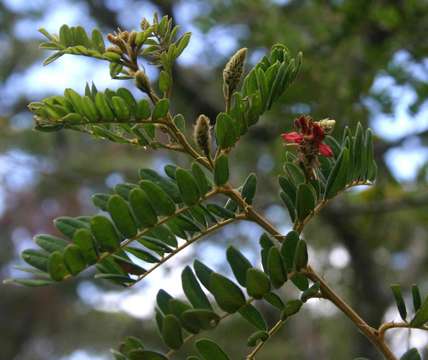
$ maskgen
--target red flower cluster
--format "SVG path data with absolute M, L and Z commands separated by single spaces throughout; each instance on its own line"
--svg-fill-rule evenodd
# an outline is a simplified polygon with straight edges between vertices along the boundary
M 316 151 L 318 155 L 329 157 L 333 156 L 333 152 L 330 146 L 322 142 L 324 141 L 325 135 L 324 129 L 320 125 L 319 123 L 313 121 L 311 117 L 307 116 L 301 116 L 295 120 L 295 126 L 298 131 L 280 134 L 286 143 L 290 143 L 297 144 L 303 149 L 308 147 Z

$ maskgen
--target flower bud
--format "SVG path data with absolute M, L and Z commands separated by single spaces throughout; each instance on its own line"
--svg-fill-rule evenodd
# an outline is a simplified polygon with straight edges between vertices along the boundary
M 235 53 L 230 59 L 226 65 L 223 71 L 223 89 L 224 95 L 226 99 L 230 99 L 231 96 L 236 89 L 241 79 L 243 72 L 245 60 L 246 60 L 247 48 L 242 48 Z
M 146 93 L 149 93 L 150 91 L 150 81 L 145 72 L 140 70 L 135 73 L 135 79 L 137 87 L 141 90 Z
M 210 121 L 208 117 L 202 114 L 197 118 L 194 130 L 194 139 L 196 143 L 206 156 L 209 156 L 211 149 L 211 140 L 210 125 Z

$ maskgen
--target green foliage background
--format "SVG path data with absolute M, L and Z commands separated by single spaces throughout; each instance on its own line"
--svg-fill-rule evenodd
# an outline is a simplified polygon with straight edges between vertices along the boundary
M 380 170 L 377 187 L 362 191 L 357 198 L 353 192 L 330 205 L 306 232 L 320 268 L 325 270 L 326 277 L 371 323 L 378 324 L 393 302 L 389 289 L 389 282 L 417 283 L 427 292 L 427 180 L 425 163 L 414 177 L 404 180 L 394 165 L 394 151 L 417 149 L 423 158 L 427 133 L 424 129 L 423 117 L 427 92 L 427 48 L 428 6 L 424 0 L 396 1 L 219 1 L 125 1 L 114 4 L 107 1 L 37 1 L 36 5 L 20 6 L 21 1 L 0 1 L 0 28 L 3 51 L 0 66 L 1 91 L 0 102 L 0 149 L 3 168 L 0 186 L 3 204 L 0 220 L 2 250 L 0 254 L 1 276 L 8 277 L 19 250 L 27 246 L 31 235 L 40 232 L 53 232 L 51 218 L 66 214 L 72 216 L 94 211 L 86 199 L 88 194 L 106 189 L 105 177 L 113 179 L 119 175 L 132 180 L 138 167 L 167 162 L 164 152 L 156 155 L 66 132 L 52 134 L 33 133 L 30 114 L 25 107 L 36 90 L 46 96 L 51 95 L 38 81 L 25 82 L 23 74 L 40 66 L 43 53 L 38 48 L 37 26 L 48 22 L 54 8 L 63 14 L 72 6 L 83 18 L 74 20 L 88 27 L 95 23 L 106 32 L 115 27 L 130 28 L 138 24 L 142 10 L 148 16 L 153 10 L 172 15 L 187 29 L 202 31 L 196 41 L 203 51 L 201 56 L 182 63 L 174 69 L 176 81 L 174 107 L 192 120 L 201 112 L 212 117 L 222 109 L 221 70 L 229 55 L 241 45 L 249 48 L 250 62 L 254 63 L 274 42 L 286 43 L 293 52 L 304 51 L 304 65 L 297 81 L 286 94 L 280 106 L 276 106 L 243 140 L 243 144 L 233 156 L 235 182 L 251 171 L 258 170 L 265 192 L 257 197 L 257 206 L 265 209 L 275 223 L 288 227 L 289 221 L 278 205 L 276 178 L 283 160 L 283 150 L 278 134 L 290 128 L 292 119 L 300 113 L 309 113 L 316 119 L 328 116 L 337 120 L 338 129 L 361 122 L 378 130 L 379 119 L 390 119 L 388 132 L 394 135 L 393 140 L 381 137 L 385 133 L 377 132 L 376 154 Z M 123 312 L 109 313 L 96 310 L 82 301 L 81 292 L 88 286 L 84 278 L 72 283 L 36 290 L 0 286 L 0 358 L 26 360 L 79 358 L 75 349 L 81 349 L 94 356 L 109 356 L 102 353 L 125 335 L 134 334 L 156 342 L 153 323 L 134 318 Z M 315 354 L 323 360 L 333 353 L 340 359 L 348 359 L 352 354 L 377 359 L 370 346 L 345 318 L 327 309 L 321 316 L 309 311 L 304 312 L 305 321 L 292 320 L 262 353 L 261 359 L 312 359 Z M 222 232 L 195 249 L 200 253 L 216 250 L 203 245 L 214 242 L 220 246 L 233 242 L 246 247 L 249 254 L 255 247 L 256 238 L 251 229 L 237 227 L 231 237 Z M 401 96 L 393 91 L 397 87 L 415 95 L 407 110 L 416 124 L 415 131 L 406 136 L 399 125 L 398 108 Z M 245 336 L 239 333 L 240 322 L 232 322 L 218 330 L 218 338 L 228 334 L 227 349 L 232 356 Z M 344 269 L 331 266 L 328 255 L 339 246 L 349 254 L 350 261 Z M 383 88 L 375 85 L 385 78 L 394 86 Z M 97 283 L 106 291 L 111 289 L 103 283 Z M 222 268 L 222 259 L 216 259 L 217 267 Z

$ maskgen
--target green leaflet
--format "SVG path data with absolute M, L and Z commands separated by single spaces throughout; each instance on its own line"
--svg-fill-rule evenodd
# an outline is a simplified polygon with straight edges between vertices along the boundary
M 302 169 L 297 165 L 293 163 L 287 161 L 284 165 L 284 170 L 286 174 L 287 174 L 289 178 L 294 184 L 296 186 L 305 182 L 306 178 L 304 173 Z
M 216 185 L 221 186 L 225 184 L 229 179 L 229 169 L 228 158 L 227 156 L 223 154 L 218 157 L 215 164 L 214 173 L 214 180 L 216 184 Z
M 243 197 L 247 204 L 252 204 L 253 199 L 256 193 L 257 181 L 256 175 L 252 172 L 246 179 L 243 185 L 241 193 Z
M 211 190 L 212 186 L 211 182 L 209 181 L 200 165 L 195 162 L 192 165 L 192 173 L 195 180 L 198 186 L 200 193 L 204 195 L 205 194 L 209 191 Z
M 54 224 L 57 229 L 63 234 L 69 238 L 72 239 L 74 235 L 75 232 L 79 229 L 84 228 L 88 228 L 88 224 L 84 222 L 74 218 L 70 217 L 59 217 L 54 220 Z
M 268 292 L 270 293 L 267 293 L 263 296 L 264 300 L 265 300 L 273 306 L 280 310 L 282 310 L 284 306 L 284 305 L 280 297 L 274 293 L 272 292 Z
M 327 183 L 324 198 L 329 199 L 336 195 L 340 191 L 344 189 L 346 185 L 349 168 L 349 150 L 346 148 L 344 148 L 341 153 L 334 166 L 327 181 Z
M 63 255 L 65 265 L 70 273 L 75 276 L 85 269 L 87 264 L 82 253 L 77 245 L 71 244 L 65 248 Z
M 287 272 L 291 272 L 294 268 L 294 259 L 296 251 L 297 244 L 299 240 L 299 234 L 295 231 L 290 231 L 286 236 L 285 241 L 282 243 L 281 248 L 281 254 L 284 260 L 287 271 Z
M 227 260 L 230 266 L 235 277 L 240 285 L 246 287 L 246 282 L 247 270 L 253 267 L 252 265 L 246 257 L 239 251 L 235 247 L 231 246 L 227 248 L 226 254 Z
M 402 294 L 401 290 L 401 286 L 397 284 L 393 284 L 392 286 L 391 284 L 391 290 L 393 293 L 394 297 L 400 316 L 404 322 L 405 320 L 406 322 L 407 312 L 406 307 Z
M 206 360 L 229 360 L 228 356 L 225 353 L 217 344 L 210 340 L 206 339 L 200 339 L 195 342 L 195 346 L 198 351 L 202 357 Z
M 416 313 L 414 317 L 411 321 L 411 325 L 416 327 L 421 326 L 427 323 L 428 321 L 428 296 Z
M 80 250 L 86 262 L 91 265 L 97 262 L 98 256 L 97 251 L 97 247 L 94 239 L 91 233 L 88 229 L 80 229 L 75 232 L 73 239 L 73 242 Z
M 412 297 L 414 309 L 415 312 L 417 312 L 421 306 L 422 302 L 421 295 L 418 286 L 414 285 L 412 285 Z
M 263 342 L 267 340 L 269 338 L 269 334 L 265 331 L 263 330 L 259 330 L 250 335 L 247 340 L 247 345 L 251 347 L 256 346 L 259 342 Z
M 175 173 L 177 184 L 180 191 L 181 196 L 185 204 L 189 206 L 195 205 L 199 201 L 201 194 L 199 190 L 198 184 L 195 179 L 190 172 L 182 168 L 178 168 Z
M 169 100 L 166 98 L 159 100 L 156 104 L 152 112 L 152 119 L 153 121 L 157 120 L 166 116 L 169 110 Z
M 137 121 L 139 121 L 147 119 L 150 117 L 151 113 L 150 105 L 148 101 L 144 99 L 140 100 L 139 100 L 137 104 L 135 116 Z
M 47 253 L 43 251 L 31 249 L 28 249 L 23 251 L 21 255 L 23 260 L 28 264 L 44 272 L 47 272 L 48 266 L 48 253 Z
M 216 121 L 215 130 L 217 144 L 220 148 L 225 149 L 233 146 L 237 139 L 237 136 L 233 122 L 233 120 L 231 116 L 225 113 L 220 113 L 217 117 Z
M 300 184 L 297 191 L 296 207 L 297 211 L 297 216 L 300 222 L 301 221 L 305 220 L 308 215 L 314 210 L 316 201 L 315 198 L 314 193 L 310 185 L 306 184 Z
M 110 214 L 114 223 L 121 234 L 126 238 L 131 238 L 136 235 L 138 230 L 130 210 L 128 205 L 126 201 L 122 197 L 118 195 L 114 195 L 110 197 L 107 205 L 108 211 Z
M 319 283 L 315 283 L 309 288 L 302 292 L 301 298 L 302 302 L 305 302 L 312 297 L 316 296 L 319 293 L 320 289 L 320 285 Z
M 51 278 L 56 281 L 62 281 L 67 274 L 69 273 L 65 265 L 63 255 L 60 251 L 55 251 L 50 254 L 48 261 L 48 271 Z
M 183 342 L 182 332 L 179 320 L 178 321 L 177 317 L 171 314 L 169 314 L 164 317 L 162 325 L 162 337 L 166 345 L 172 349 L 178 350 L 182 346 Z
M 296 248 L 295 259 L 295 269 L 298 271 L 307 266 L 308 260 L 308 256 L 306 243 L 304 240 L 300 239 L 297 244 Z
M 254 298 L 259 299 L 263 298 L 263 295 L 270 291 L 271 287 L 269 279 L 265 273 L 259 270 L 254 268 L 249 268 L 246 273 L 246 285 L 248 294 Z
M 126 246 L 125 251 L 133 255 L 139 259 L 148 263 L 155 263 L 159 262 L 159 259 L 153 255 L 146 251 L 139 248 L 133 247 L 127 247 Z
M 184 323 L 189 324 L 199 330 L 209 330 L 215 328 L 218 324 L 221 318 L 217 314 L 210 310 L 204 309 L 190 309 L 185 311 L 181 314 L 181 318 Z
M 240 309 L 239 310 L 239 314 L 250 323 L 260 330 L 265 330 L 267 329 L 267 325 L 263 317 L 259 311 L 252 305 L 251 304 L 247 304 Z
M 142 188 L 147 196 L 150 203 L 155 211 L 159 215 L 169 216 L 175 213 L 175 206 L 174 202 L 164 190 L 159 186 L 153 182 L 148 180 L 141 180 L 140 183 L 141 188 Z
M 130 204 L 133 212 L 140 226 L 145 227 L 150 227 L 154 226 L 157 222 L 157 216 L 155 211 L 150 203 L 149 198 L 143 190 L 138 188 L 134 188 L 136 189 L 131 190 L 129 197 Z
M 201 288 L 193 272 L 188 265 L 183 271 L 181 277 L 183 290 L 190 303 L 196 308 L 203 308 L 207 309 L 212 310 L 212 307 L 207 297 Z
M 400 359 L 401 360 L 422 360 L 422 359 L 419 353 L 416 348 L 412 348 L 405 352 Z
M 294 300 L 291 300 L 287 302 L 286 303 L 283 310 L 281 314 L 281 319 L 284 320 L 293 315 L 297 313 L 301 308 L 303 304 L 304 303 L 300 300 L 296 300 L 298 299 Z
M 113 225 L 110 220 L 103 216 L 97 215 L 92 218 L 90 225 L 91 231 L 101 249 L 105 251 L 113 251 L 117 249 L 120 244 L 120 240 L 118 235 Z
M 37 245 L 44 250 L 50 253 L 56 251 L 63 251 L 66 246 L 67 246 L 69 242 L 60 238 L 53 236 L 44 234 L 40 234 L 36 236 L 35 236 L 34 240 Z
M 119 348 L 120 352 L 128 356 L 130 352 L 134 350 L 140 350 L 144 349 L 144 346 L 141 340 L 133 336 L 129 336 L 124 339 L 119 346 Z
M 207 290 L 211 291 L 210 288 L 210 276 L 212 272 L 213 274 L 213 270 L 201 262 L 199 260 L 195 259 L 193 265 L 196 275 L 202 284 Z
M 214 272 L 210 274 L 210 282 L 209 287 L 210 291 L 214 296 L 219 307 L 223 310 L 229 313 L 233 313 L 239 310 L 245 303 L 245 297 L 241 290 L 237 285 L 227 278 L 217 273 Z
M 278 248 L 274 246 L 269 249 L 267 261 L 267 273 L 274 288 L 280 288 L 287 280 L 287 272 L 284 261 L 282 257 Z
M 125 122 L 129 120 L 131 115 L 128 106 L 123 98 L 119 96 L 113 96 L 111 99 L 112 108 L 115 115 L 119 121 Z

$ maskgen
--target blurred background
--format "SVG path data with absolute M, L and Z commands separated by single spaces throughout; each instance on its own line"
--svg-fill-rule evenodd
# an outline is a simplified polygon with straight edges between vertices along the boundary
M 186 115 L 189 129 L 198 114 L 203 113 L 211 117 L 222 110 L 221 71 L 229 56 L 242 46 L 249 47 L 248 67 L 257 62 L 274 43 L 285 43 L 294 54 L 301 49 L 304 55 L 303 69 L 297 80 L 280 102 L 246 136 L 233 156 L 234 184 L 241 182 L 250 171 L 258 171 L 260 187 L 256 205 L 263 209 L 268 218 L 284 231 L 290 229 L 290 222 L 279 200 L 276 176 L 280 173 L 285 153 L 278 134 L 290 128 L 293 118 L 302 113 L 310 114 L 316 119 L 330 117 L 337 120 L 336 137 L 346 125 L 354 126 L 358 121 L 373 128 L 376 135 L 376 155 L 380 171 L 376 187 L 358 189 L 334 201 L 307 229 L 305 234 L 314 266 L 373 325 L 398 319 L 389 288 L 389 283 L 419 284 L 424 294 L 428 294 L 428 150 L 428 2 L 424 0 L 184 0 L 180 1 L 82 0 L 0 0 L 0 275 L 2 279 L 17 275 L 12 265 L 20 264 L 19 251 L 33 246 L 32 235 L 43 232 L 56 233 L 51 220 L 60 215 L 74 216 L 95 213 L 89 197 L 92 193 L 107 190 L 119 182 L 136 180 L 138 167 L 149 166 L 159 169 L 171 161 L 186 165 L 186 159 L 162 152 L 153 153 L 92 139 L 85 135 L 63 132 L 49 134 L 34 132 L 26 105 L 43 97 L 61 93 L 65 87 L 71 87 L 82 93 L 86 81 L 94 81 L 98 88 L 132 87 L 132 82 L 110 81 L 107 64 L 78 57 L 64 57 L 47 67 L 40 65 L 45 54 L 37 48 L 42 36 L 36 30 L 42 26 L 55 34 L 63 23 L 91 28 L 97 26 L 106 34 L 115 28 L 130 29 L 138 27 L 142 17 L 151 18 L 154 13 L 173 15 L 184 31 L 193 31 L 191 43 L 175 68 L 174 109 Z M 171 294 L 179 296 L 182 292 L 177 284 L 182 267 L 196 256 L 215 269 L 228 272 L 224 256 L 225 245 L 233 243 L 255 262 L 259 261 L 257 242 L 261 230 L 249 224 L 238 224 L 217 233 L 181 255 L 134 288 L 125 291 L 102 282 L 90 280 L 90 274 L 84 274 L 75 281 L 53 287 L 31 289 L 0 285 L 0 360 L 110 360 L 109 348 L 116 347 L 122 337 L 129 335 L 141 336 L 155 347 L 162 347 L 151 318 L 154 297 L 160 285 Z M 344 316 L 323 301 L 312 300 L 298 318 L 283 328 L 260 355 L 260 360 L 295 359 L 352 359 L 358 356 L 380 359 L 372 347 Z M 214 334 L 234 359 L 243 358 L 249 329 L 235 319 Z M 428 358 L 428 336 L 420 331 L 395 330 L 388 333 L 388 340 L 398 356 L 414 345 Z M 275 315 L 265 311 L 266 318 L 273 320 Z

